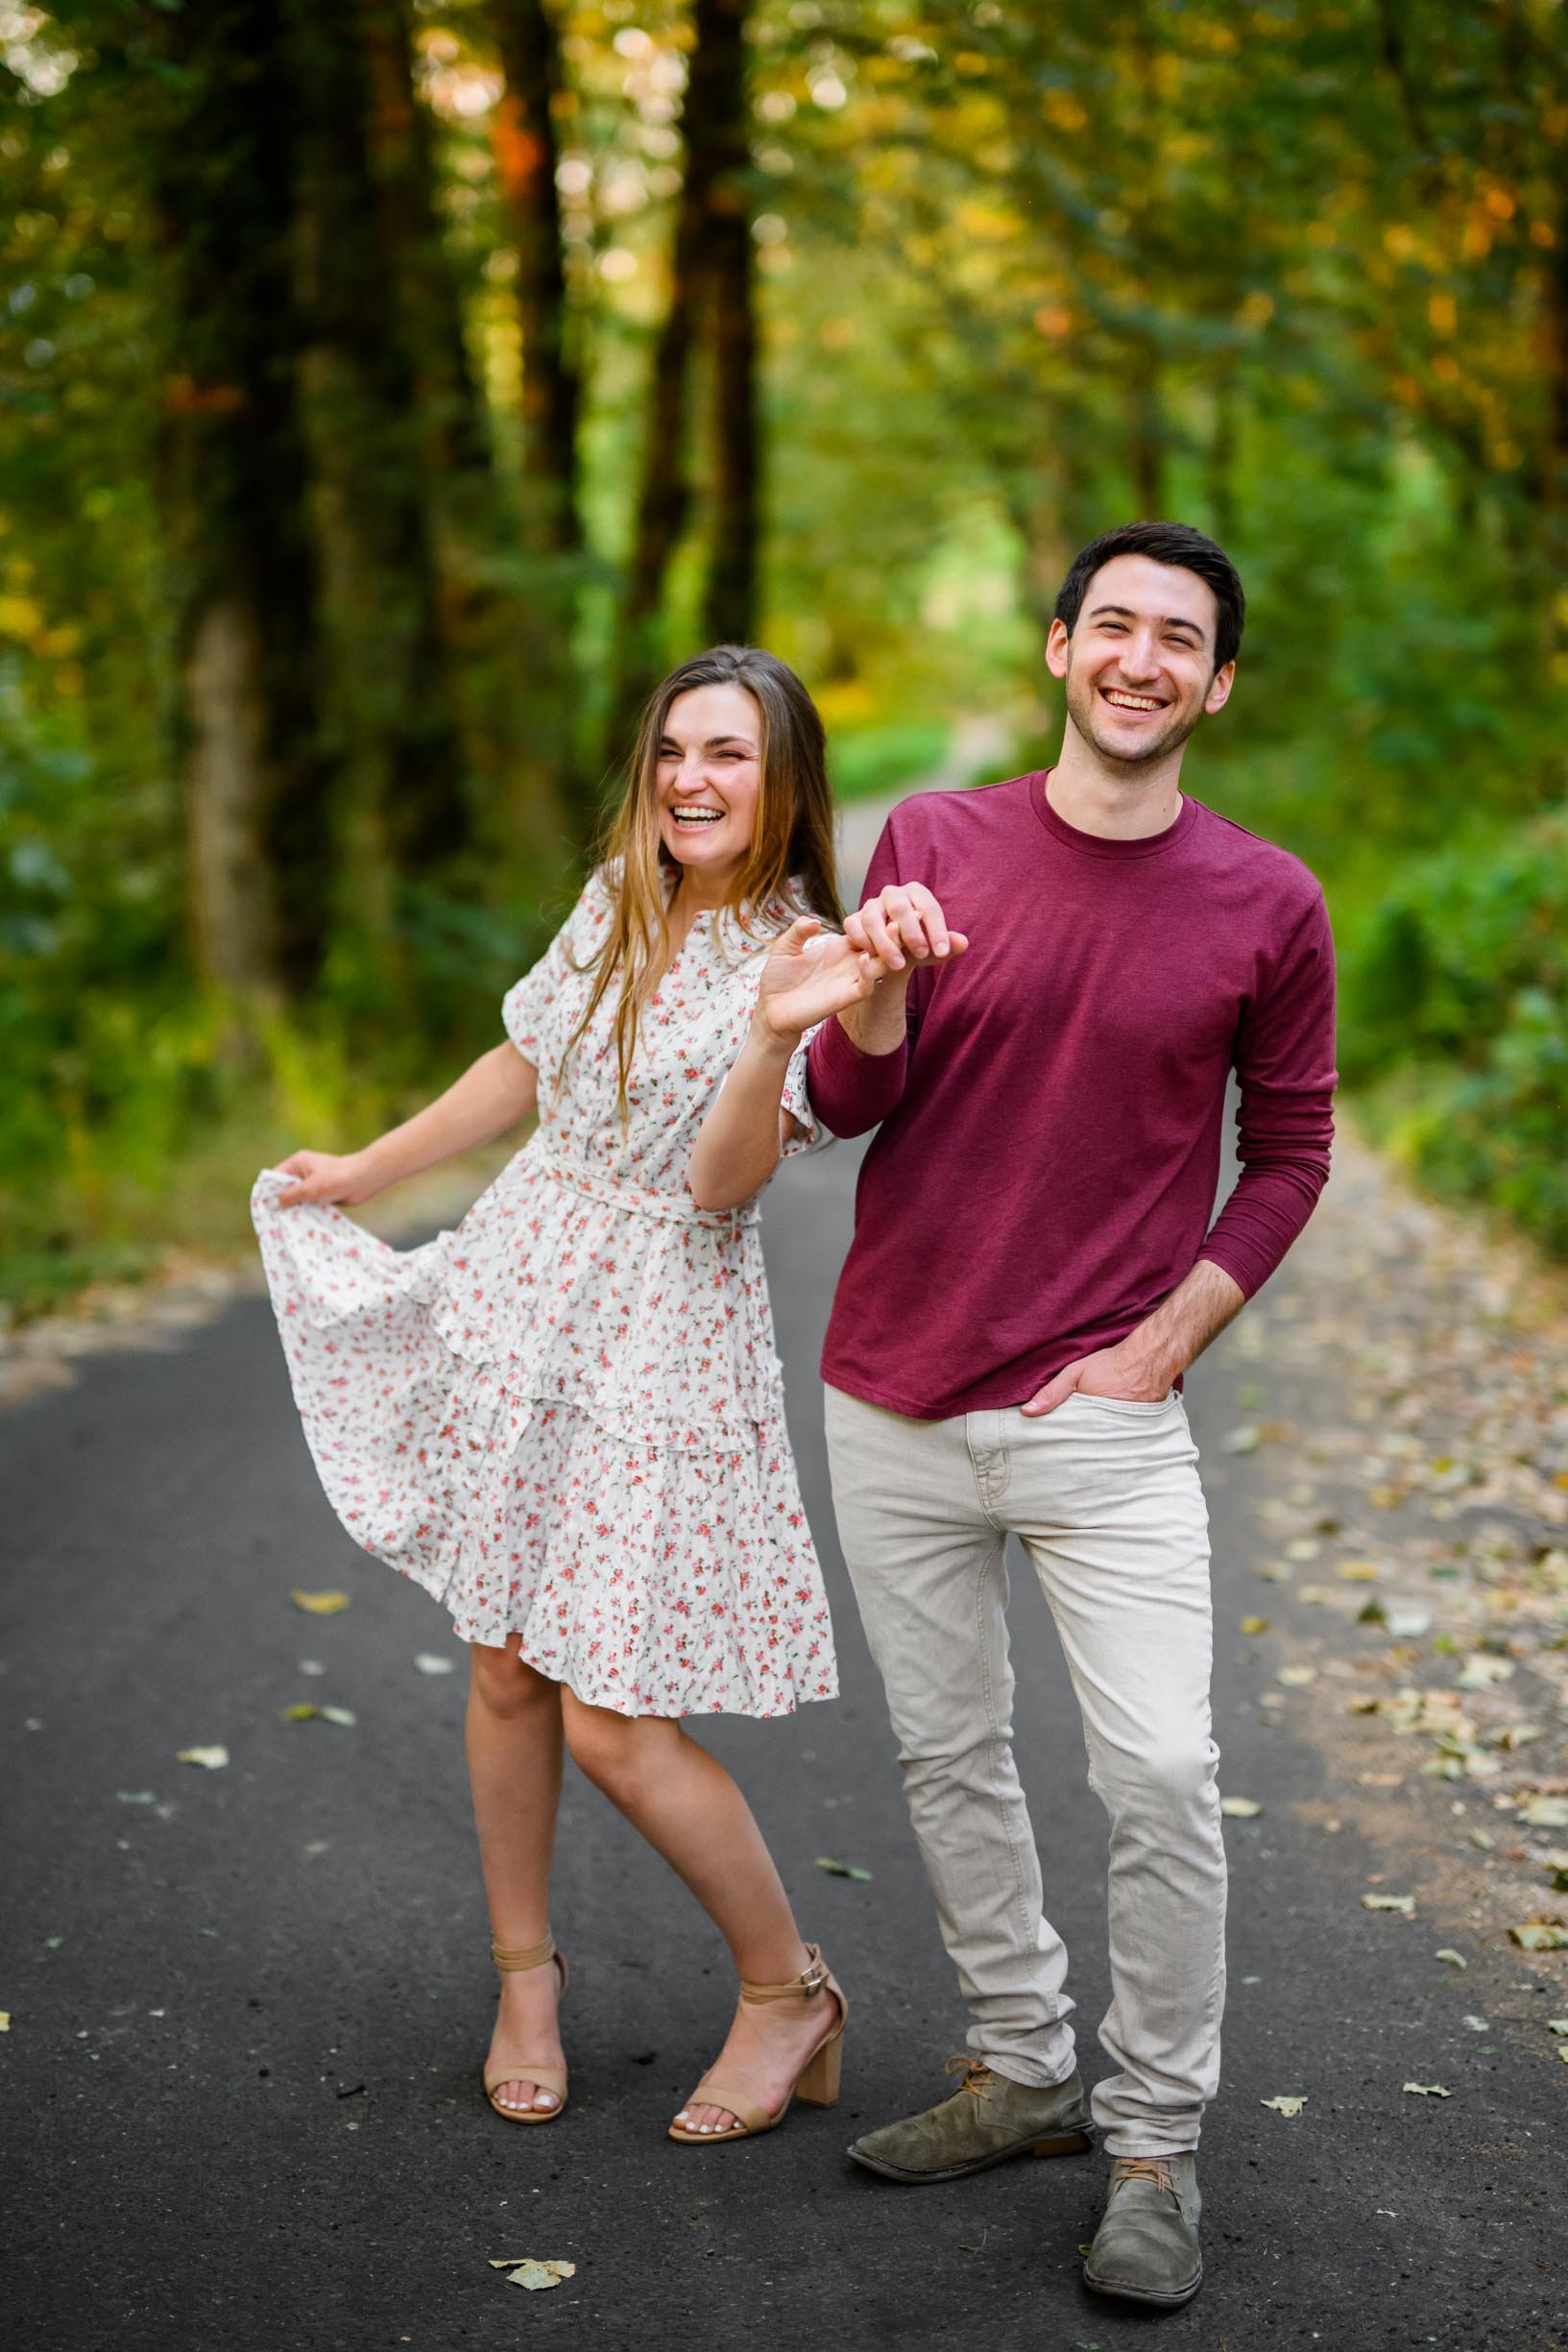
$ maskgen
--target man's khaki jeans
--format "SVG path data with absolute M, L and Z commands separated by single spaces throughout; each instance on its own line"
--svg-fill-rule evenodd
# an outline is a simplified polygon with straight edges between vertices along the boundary
M 1082 1713 L 1091 1785 L 1110 1815 L 1109 1922 L 1113 1996 L 1100 2037 L 1118 2071 L 1094 2090 L 1093 2114 L 1113 2155 L 1191 2150 L 1218 2083 L 1226 1879 L 1209 1699 L 1212 1636 L 1207 1515 L 1182 1400 L 1144 1404 L 1075 1394 L 1042 1419 L 1009 1407 L 927 1423 L 828 1389 L 826 1418 L 837 1523 L 868 1639 L 885 1685 L 912 1821 L 970 2017 L 969 2047 L 1001 2075 L 1040 2087 L 1065 2079 L 1075 2064 L 1064 1944 L 1044 1916 L 1040 1861 L 1013 1756 L 1004 1538 L 1020 1537 L 1050 1607 Z

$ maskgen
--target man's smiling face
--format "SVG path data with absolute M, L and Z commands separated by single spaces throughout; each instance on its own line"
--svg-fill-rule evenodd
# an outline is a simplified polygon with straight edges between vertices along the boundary
M 1071 639 L 1060 621 L 1052 623 L 1047 665 L 1066 682 L 1069 715 L 1077 733 L 1103 760 L 1123 766 L 1145 766 L 1179 748 L 1204 715 L 1223 707 L 1234 676 L 1234 663 L 1216 672 L 1213 663 L 1218 610 L 1214 592 L 1196 572 L 1130 553 L 1112 558 L 1091 579 Z

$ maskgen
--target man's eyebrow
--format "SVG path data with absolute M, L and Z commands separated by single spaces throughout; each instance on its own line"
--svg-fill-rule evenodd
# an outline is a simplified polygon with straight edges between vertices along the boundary
M 1193 618 L 1181 616 L 1162 616 L 1161 626 L 1166 627 L 1176 627 L 1192 630 L 1201 639 L 1204 633 L 1203 624 Z M 1088 618 L 1092 618 L 1107 615 L 1134 620 L 1137 617 L 1131 608 L 1106 603 L 1092 609 Z

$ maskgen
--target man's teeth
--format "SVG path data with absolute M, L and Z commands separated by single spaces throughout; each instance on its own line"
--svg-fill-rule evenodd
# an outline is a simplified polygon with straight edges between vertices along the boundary
M 1156 699 L 1138 696 L 1114 690 L 1104 690 L 1106 698 L 1117 706 L 1143 711 L 1152 711 L 1161 707 Z

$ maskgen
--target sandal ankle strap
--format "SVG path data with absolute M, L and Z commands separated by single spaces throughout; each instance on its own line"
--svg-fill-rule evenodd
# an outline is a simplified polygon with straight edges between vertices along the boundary
M 552 1935 L 547 1933 L 541 1943 L 526 1947 L 503 1947 L 492 1940 L 492 1954 L 496 1969 L 503 1973 L 522 1971 L 542 1966 L 556 1956 L 557 1949 Z
M 742 1978 L 740 1986 L 741 2000 L 755 2003 L 792 1998 L 810 1998 L 830 1985 L 831 1976 L 817 1945 L 809 1943 L 806 1948 L 808 1954 L 808 1966 L 794 1978 L 781 1984 L 760 1984 Z

